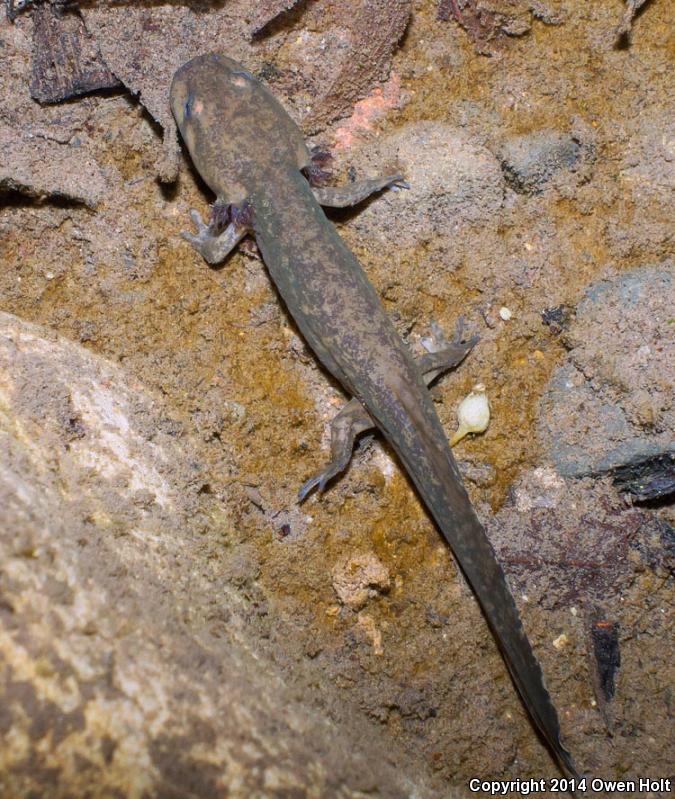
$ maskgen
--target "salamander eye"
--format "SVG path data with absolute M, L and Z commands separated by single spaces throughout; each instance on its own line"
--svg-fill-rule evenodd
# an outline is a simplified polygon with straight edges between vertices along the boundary
M 191 115 L 193 104 L 193 96 L 189 93 L 183 105 L 183 116 L 186 121 Z
M 231 73 L 233 77 L 245 78 L 246 79 L 253 80 L 253 76 L 248 72 L 244 70 L 239 70 L 241 71 L 234 71 Z

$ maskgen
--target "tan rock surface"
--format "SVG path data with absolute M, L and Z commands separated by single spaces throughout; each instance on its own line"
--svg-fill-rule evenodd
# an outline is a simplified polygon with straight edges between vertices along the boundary
M 228 797 L 274 796 L 359 797 L 376 784 L 376 796 L 401 797 L 418 788 L 384 764 L 383 753 L 350 751 L 350 742 L 288 691 L 273 665 L 250 649 L 236 611 L 237 599 L 213 575 L 195 551 L 204 524 L 215 523 L 199 514 L 199 469 L 191 443 L 172 427 L 161 404 L 115 366 L 73 344 L 6 314 L 0 314 L 0 691 L 0 795 L 5 799 L 24 797 Z

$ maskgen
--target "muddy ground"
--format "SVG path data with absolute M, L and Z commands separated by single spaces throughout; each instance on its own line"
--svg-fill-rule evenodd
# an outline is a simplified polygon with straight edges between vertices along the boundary
M 672 227 L 675 163 L 668 3 L 654 0 L 639 8 L 628 33 L 618 33 L 625 7 L 618 0 L 484 3 L 249 3 L 242 1 L 199 5 L 83 3 L 80 11 L 35 2 L 0 23 L 0 188 L 0 304 L 3 351 L 0 397 L 3 470 L 0 540 L 0 720 L 2 797 L 445 796 L 467 790 L 469 780 L 560 777 L 525 714 L 475 600 L 393 454 L 379 439 L 364 439 L 344 477 L 298 506 L 297 489 L 328 457 L 329 422 L 345 398 L 302 341 L 252 244 L 237 251 L 218 269 L 209 268 L 179 235 L 193 206 L 205 213 L 213 198 L 177 145 L 166 103 L 171 73 L 187 58 L 213 48 L 231 54 L 268 82 L 315 144 L 330 152 L 335 184 L 400 169 L 411 185 L 330 217 L 362 262 L 401 333 L 416 353 L 433 320 L 450 335 L 459 316 L 480 341 L 463 364 L 431 390 L 447 432 L 454 431 L 457 404 L 478 381 L 486 385 L 492 413 L 487 433 L 464 439 L 455 450 L 477 509 L 496 545 L 560 716 L 564 738 L 581 772 L 604 780 L 672 777 L 673 366 L 674 358 Z M 70 27 L 70 46 L 96 60 L 93 92 L 46 104 L 55 77 L 38 57 L 37 24 Z M 640 489 L 616 476 L 643 467 Z M 667 795 L 658 789 L 620 795 Z

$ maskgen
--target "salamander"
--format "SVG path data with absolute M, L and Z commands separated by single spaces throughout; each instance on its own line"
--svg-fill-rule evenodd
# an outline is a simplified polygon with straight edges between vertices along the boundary
M 300 331 L 319 360 L 352 397 L 331 424 L 331 460 L 299 489 L 301 501 L 315 488 L 323 491 L 329 481 L 347 467 L 356 435 L 371 427 L 378 427 L 396 453 L 442 533 L 481 606 L 516 687 L 533 722 L 565 775 L 578 778 L 571 756 L 561 743 L 558 717 L 496 554 L 471 504 L 425 382 L 462 360 L 475 341 L 462 343 L 459 337 L 445 348 L 416 359 L 398 335 L 366 273 L 323 212 L 322 206 L 349 206 L 386 187 L 406 186 L 398 174 L 341 187 L 312 187 L 311 180 L 319 171 L 296 124 L 268 89 L 237 62 L 215 52 L 195 58 L 177 70 L 170 89 L 171 108 L 195 166 L 216 197 L 208 225 L 195 210 L 190 211 L 198 232 L 182 234 L 210 264 L 220 263 L 243 237 L 252 233 L 270 275 Z

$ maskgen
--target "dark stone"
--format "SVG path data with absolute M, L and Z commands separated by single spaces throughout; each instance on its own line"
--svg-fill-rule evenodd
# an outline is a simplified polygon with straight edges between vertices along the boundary
M 560 170 L 573 167 L 579 158 L 582 150 L 580 142 L 571 135 L 549 130 L 545 130 L 514 137 L 504 144 L 501 150 L 500 159 L 505 181 L 516 192 L 526 194 L 534 194 L 542 191 L 546 183 Z
M 623 465 L 613 470 L 613 481 L 619 490 L 631 494 L 637 502 L 651 501 L 667 497 L 675 492 L 675 453 L 665 453 L 653 457 Z

